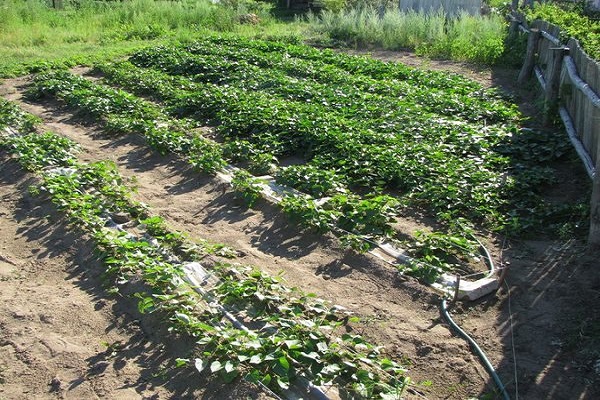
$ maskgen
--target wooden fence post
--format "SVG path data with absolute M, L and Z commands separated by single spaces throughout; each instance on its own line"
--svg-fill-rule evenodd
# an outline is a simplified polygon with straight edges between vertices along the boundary
M 558 96 L 563 59 L 566 54 L 568 54 L 568 48 L 564 47 L 554 48 L 554 57 L 550 71 L 546 81 L 546 86 L 544 96 L 544 114 L 543 123 L 547 125 L 550 124 L 557 111 Z
M 528 81 L 532 74 L 535 64 L 535 57 L 538 43 L 541 36 L 541 31 L 535 28 L 531 28 L 529 34 L 526 53 L 524 62 L 521 70 L 518 77 L 518 83 L 523 84 Z
M 510 15 L 509 35 L 509 38 L 512 39 L 518 35 L 520 22 L 517 17 L 516 18 L 512 12 Z
M 588 240 L 588 251 L 591 253 L 595 253 L 600 251 L 600 174 L 596 168 L 596 172 L 594 180 L 591 201 L 590 226 L 590 230 Z
M 599 171 L 600 163 L 600 146 L 597 147 L 596 163 L 590 207 L 590 229 L 588 239 L 588 254 L 594 254 L 600 252 L 600 169 Z

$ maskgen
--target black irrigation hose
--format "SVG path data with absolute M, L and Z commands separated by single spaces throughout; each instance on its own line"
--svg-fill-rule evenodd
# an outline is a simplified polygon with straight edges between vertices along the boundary
M 453 329 L 464 339 L 470 344 L 472 348 L 479 357 L 485 368 L 492 377 L 504 400 L 510 400 L 510 397 L 503 384 L 491 363 L 485 354 L 476 342 L 464 331 L 455 323 L 448 312 L 446 299 L 443 297 L 441 304 L 441 311 L 443 316 Z
M 469 343 L 474 351 L 479 357 L 485 368 L 493 379 L 504 400 L 511 400 L 505 387 L 488 358 L 473 338 L 472 338 L 454 322 L 447 308 L 447 302 L 446 298 L 442 298 L 441 307 L 441 313 L 452 328 L 464 339 Z M 495 271 L 495 267 L 491 255 L 487 249 L 475 235 L 471 235 L 478 243 L 483 251 L 490 271 L 487 273 L 486 277 L 491 277 Z

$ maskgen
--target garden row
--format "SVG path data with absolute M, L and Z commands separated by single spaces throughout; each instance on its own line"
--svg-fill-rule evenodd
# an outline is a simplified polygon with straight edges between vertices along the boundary
M 264 42 L 211 38 L 190 45 L 152 48 L 134 53 L 128 62 L 99 66 L 110 82 L 139 94 L 152 96 L 167 106 L 166 110 L 173 116 L 194 118 L 202 124 L 213 124 L 227 147 L 238 147 L 235 155 L 243 161 L 260 152 L 262 160 L 277 161 L 293 154 L 305 160 L 302 165 L 292 166 L 286 176 L 300 176 L 304 178 L 284 182 L 317 197 L 333 193 L 319 193 L 319 184 L 305 184 L 311 180 L 322 181 L 314 175 L 327 174 L 336 190 L 341 186 L 355 193 L 392 193 L 405 205 L 425 207 L 442 221 L 451 221 L 459 217 L 499 230 L 524 230 L 541 221 L 531 217 L 530 209 L 538 209 L 538 216 L 549 211 L 537 195 L 539 187 L 552 181 L 552 172 L 542 164 L 560 157 L 570 148 L 563 137 L 549 137 L 519 128 L 517 110 L 494 93 L 484 90 L 463 78 L 436 72 L 422 73 L 404 66 L 297 46 Z M 317 193 L 311 193 L 310 186 L 317 187 Z
M 189 359 L 177 359 L 177 365 L 192 364 L 201 372 L 219 373 L 227 382 L 242 377 L 280 393 L 298 382 L 310 381 L 316 385 L 334 385 L 338 391 L 365 398 L 398 398 L 409 383 L 403 368 L 383 355 L 382 348 L 369 343 L 362 336 L 347 333 L 348 324 L 358 324 L 358 320 L 340 307 L 330 305 L 310 294 L 287 287 L 282 280 L 254 269 L 235 266 L 217 259 L 208 266 L 193 262 L 211 253 L 230 257 L 232 252 L 221 246 L 191 241 L 179 232 L 171 232 L 160 217 L 150 215 L 148 208 L 132 200 L 129 189 L 113 164 L 106 162 L 84 164 L 75 159 L 76 144 L 54 133 L 39 134 L 33 131 L 35 121 L 10 103 L 3 102 L 0 106 L 0 127 L 12 126 L 24 134 L 1 134 L 0 147 L 12 154 L 24 168 L 37 174 L 40 184 L 32 188 L 32 193 L 47 195 L 73 226 L 92 237 L 105 267 L 111 291 L 117 291 L 129 282 L 141 282 L 140 291 L 135 293 L 140 313 L 156 312 L 167 321 L 172 331 L 194 338 L 198 346 Z M 202 271 L 207 277 L 200 286 L 185 272 L 191 268 Z M 117 215 L 129 219 L 129 223 L 118 225 L 111 219 Z
M 40 75 L 29 94 L 33 96 L 52 95 L 61 99 L 84 115 L 97 119 L 108 132 L 143 134 L 149 144 L 163 154 L 170 152 L 178 154 L 200 172 L 216 173 L 229 160 L 239 160 L 239 149 L 237 141 L 222 145 L 207 140 L 191 129 L 189 121 L 169 118 L 158 106 L 122 91 L 96 84 L 84 78 L 65 72 L 54 72 Z M 349 245 L 359 250 L 367 250 L 374 240 L 381 240 L 395 235 L 392 225 L 400 202 L 392 196 L 383 194 L 364 197 L 351 193 L 335 180 L 335 175 L 330 171 L 318 171 L 315 167 L 313 175 L 307 173 L 299 174 L 297 169 L 289 168 L 279 172 L 278 179 L 310 185 L 313 193 L 319 185 L 324 189 L 339 191 L 330 197 L 318 200 L 306 194 L 289 194 L 280 204 L 284 211 L 298 222 L 322 232 L 333 230 Z M 423 236 L 417 241 L 410 240 L 409 246 L 415 258 L 426 257 L 427 261 L 399 267 L 404 271 L 429 281 L 434 280 L 442 272 L 468 263 L 477 251 L 477 243 L 461 238 L 437 233 Z M 251 204 L 261 196 L 260 179 L 254 177 L 244 170 L 240 170 L 234 175 L 233 186 Z M 260 166 L 262 153 L 257 152 L 256 164 Z M 461 242 L 461 249 L 446 245 Z
M 585 218 L 585 206 L 545 203 L 539 195 L 541 186 L 551 184 L 554 175 L 548 163 L 563 156 L 570 148 L 565 138 L 545 135 L 519 128 L 517 111 L 500 97 L 459 76 L 415 70 L 405 66 L 277 42 L 237 40 L 228 37 L 211 37 L 191 44 L 155 47 L 133 53 L 129 60 L 97 65 L 107 83 L 120 86 L 129 92 L 102 85 L 64 71 L 39 74 L 29 94 L 34 97 L 53 96 L 100 122 L 108 132 L 143 134 L 149 144 L 163 154 L 174 151 L 199 170 L 213 174 L 231 162 L 258 176 L 272 173 L 278 182 L 304 193 L 287 195 L 281 203 L 283 210 L 303 224 L 321 231 L 333 230 L 354 247 L 365 251 L 371 244 L 362 240 L 398 239 L 392 226 L 395 215 L 415 206 L 435 215 L 450 235 L 437 233 L 404 243 L 416 257 L 426 257 L 432 265 L 408 268 L 412 273 L 427 280 L 470 259 L 477 244 L 465 239 L 473 226 L 483 226 L 507 233 L 518 233 L 528 229 Z M 260 197 L 260 180 L 242 170 L 235 175 L 234 187 L 251 204 Z M 202 137 L 195 128 L 206 124 L 216 127 L 217 142 Z M 455 116 L 452 103 L 470 103 L 469 115 Z M 469 251 L 457 251 L 446 244 L 461 242 Z M 289 156 L 303 163 L 284 167 Z M 335 87 L 324 85 L 329 81 L 336 82 Z M 151 102 L 136 96 L 151 97 Z

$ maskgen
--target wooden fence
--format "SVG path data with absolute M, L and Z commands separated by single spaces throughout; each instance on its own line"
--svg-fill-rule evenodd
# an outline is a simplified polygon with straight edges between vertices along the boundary
M 398 9 L 403 12 L 411 11 L 425 13 L 436 12 L 442 9 L 447 16 L 454 16 L 459 14 L 465 12 L 471 15 L 480 15 L 482 4 L 482 0 L 398 0 Z
M 523 84 L 535 74 L 543 93 L 545 122 L 549 122 L 558 112 L 571 141 L 582 161 L 590 178 L 594 180 L 591 204 L 591 223 L 589 239 L 590 247 L 600 251 L 600 171 L 600 125 L 600 64 L 585 53 L 577 40 L 571 38 L 565 44 L 560 41 L 560 28 L 545 21 L 535 20 L 528 26 L 523 15 L 512 13 L 511 18 L 511 34 L 527 33 L 528 37 L 527 50 L 518 81 Z

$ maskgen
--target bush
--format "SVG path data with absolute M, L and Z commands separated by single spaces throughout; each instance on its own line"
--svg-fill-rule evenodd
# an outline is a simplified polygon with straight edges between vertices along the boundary
M 570 5 L 559 5 L 552 3 L 535 3 L 534 8 L 525 10 L 528 20 L 540 19 L 547 21 L 561 27 L 561 38 L 565 43 L 570 36 L 578 39 L 588 55 L 600 61 L 600 20 L 594 20 L 582 14 L 582 8 L 580 4 Z

